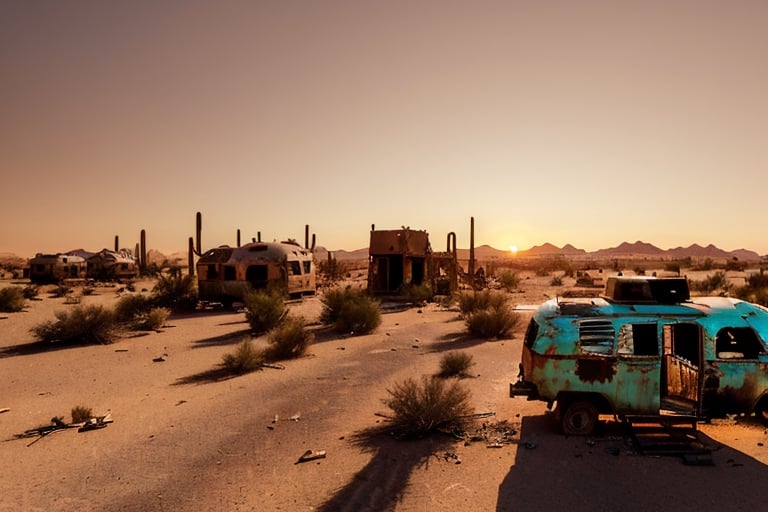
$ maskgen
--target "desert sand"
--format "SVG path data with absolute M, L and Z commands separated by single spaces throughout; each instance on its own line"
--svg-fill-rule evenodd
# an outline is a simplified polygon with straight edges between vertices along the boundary
M 548 278 L 527 277 L 510 300 L 520 307 L 521 323 L 510 339 L 486 340 L 469 336 L 457 310 L 434 303 L 406 309 L 385 308 L 382 325 L 371 335 L 339 336 L 318 328 L 308 356 L 246 375 L 222 379 L 216 371 L 223 355 L 232 351 L 249 330 L 243 312 L 212 311 L 172 316 L 161 331 L 146 333 L 130 332 L 112 344 L 39 349 L 29 329 L 72 305 L 43 293 L 20 313 L 0 313 L 0 409 L 9 409 L 0 414 L 0 511 L 181 511 L 238 511 L 307 510 L 332 511 L 705 510 L 761 510 L 765 508 L 768 452 L 765 428 L 751 418 L 735 418 L 699 425 L 700 439 L 713 449 L 711 466 L 685 465 L 679 457 L 636 454 L 619 424 L 607 417 L 599 433 L 589 438 L 563 437 L 545 404 L 508 396 L 508 386 L 516 377 L 523 334 L 530 312 L 524 307 L 564 291 L 547 288 Z M 485 440 L 467 443 L 443 434 L 407 442 L 374 432 L 385 421 L 387 389 L 403 379 L 436 373 L 441 356 L 448 350 L 466 350 L 476 363 L 464 383 L 470 388 L 478 426 L 508 422 L 514 432 L 511 441 L 492 448 Z M 89 406 L 96 415 L 110 414 L 114 421 L 105 428 L 83 432 L 68 428 L 39 438 L 16 438 L 25 430 L 49 423 L 53 416 L 69 418 L 72 407 Z M 290 304 L 293 312 L 315 322 L 322 308 L 318 296 Z M 81 302 L 111 305 L 118 301 L 117 287 L 100 287 Z M 297 464 L 299 457 L 308 450 L 325 452 L 325 457 Z M 152 282 L 138 282 L 137 289 L 151 289 Z

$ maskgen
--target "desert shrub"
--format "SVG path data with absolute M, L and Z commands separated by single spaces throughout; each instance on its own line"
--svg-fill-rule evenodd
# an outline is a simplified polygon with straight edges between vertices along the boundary
M 71 413 L 72 423 L 81 423 L 93 418 L 92 409 L 85 406 L 79 405 L 71 408 Z
M 633 271 L 636 275 L 640 276 L 644 276 L 645 274 L 645 270 L 642 266 L 638 265 L 633 268 Z
M 438 376 L 443 377 L 447 377 L 466 376 L 469 369 L 475 364 L 472 355 L 461 351 L 452 351 L 443 355 L 440 361 L 440 371 Z
M 25 299 L 32 299 L 36 298 L 39 294 L 39 285 L 30 284 L 23 288 L 23 295 Z
M 386 405 L 393 412 L 390 418 L 394 428 L 403 434 L 417 436 L 421 436 L 442 429 L 460 427 L 472 412 L 469 390 L 459 380 L 447 380 L 423 376 L 420 383 L 411 377 L 387 390 L 389 398 L 384 401 Z
M 321 282 L 326 285 L 330 285 L 343 279 L 351 270 L 351 265 L 349 261 L 340 261 L 334 258 L 330 258 L 330 259 L 319 261 L 317 267 L 318 276 Z
M 664 265 L 664 269 L 669 272 L 673 272 L 677 274 L 678 275 L 680 275 L 681 270 L 681 266 L 679 263 L 675 262 L 670 262 L 672 263 L 667 263 Z
M 0 289 L 0 311 L 5 312 L 18 312 L 23 310 L 25 303 L 24 292 L 22 288 L 17 286 L 11 286 Z
M 704 279 L 699 281 L 690 279 L 689 284 L 690 289 L 699 292 L 706 294 L 710 294 L 720 289 L 723 292 L 727 292 L 732 289 L 733 286 L 728 279 L 724 271 L 717 271 L 713 274 L 708 276 Z
M 154 303 L 153 299 L 145 295 L 139 294 L 129 294 L 121 297 L 115 306 L 115 317 L 118 322 L 128 322 L 140 317 L 147 315 L 152 308 Z
M 51 343 L 55 342 L 68 343 L 96 343 L 107 344 L 114 340 L 116 324 L 114 313 L 100 305 L 79 305 L 68 311 L 61 311 L 54 313 L 58 321 L 47 321 L 30 329 L 40 341 Z
M 312 342 L 314 338 L 313 334 L 305 329 L 305 322 L 303 318 L 289 316 L 269 333 L 268 338 L 269 345 L 265 352 L 265 356 L 267 360 L 273 361 L 297 358 L 304 354 Z
M 724 267 L 726 271 L 730 271 L 743 272 L 747 267 L 746 262 L 738 261 L 737 259 L 733 259 L 726 262 Z
M 401 288 L 401 293 L 406 300 L 413 303 L 420 303 L 431 300 L 433 293 L 430 284 L 426 282 L 420 285 L 408 284 L 403 284 Z
M 196 308 L 198 297 L 195 276 L 187 275 L 183 276 L 179 273 L 165 275 L 160 275 L 152 291 L 152 297 L 156 306 L 167 307 L 176 310 L 192 310 Z
M 265 362 L 265 355 L 263 350 L 256 348 L 250 338 L 244 338 L 234 353 L 228 353 L 223 356 L 222 363 L 225 369 L 232 373 L 241 374 L 252 372 L 261 368 Z
M 88 296 L 92 295 L 93 294 L 95 290 L 94 288 L 90 286 L 85 286 L 82 291 L 83 295 Z
M 326 325 L 334 325 L 334 329 L 338 332 L 347 333 L 351 332 L 362 333 L 369 333 L 376 329 L 381 323 L 381 315 L 378 301 L 371 298 L 365 292 L 347 287 L 328 290 L 321 299 L 323 306 L 319 320 Z
M 243 300 L 246 318 L 252 330 L 257 333 L 263 333 L 268 331 L 278 325 L 286 311 L 286 308 L 283 295 L 273 290 L 257 290 L 250 291 L 244 295 Z
M 502 338 L 507 337 L 520 321 L 520 317 L 513 312 L 506 303 L 491 306 L 487 308 L 474 311 L 466 316 L 466 324 L 469 332 L 475 335 L 486 338 Z
M 520 278 L 517 272 L 509 271 L 505 271 L 498 274 L 498 280 L 500 285 L 503 290 L 510 292 L 513 290 L 518 288 L 520 282 Z
M 743 300 L 758 304 L 765 306 L 768 306 L 768 274 L 761 271 L 758 273 L 750 274 L 746 280 L 746 284 L 735 291 L 735 296 Z
M 378 301 L 372 299 L 364 294 L 359 294 L 357 297 L 344 303 L 334 325 L 336 331 L 342 333 L 369 333 L 375 330 L 381 323 L 381 315 Z
M 157 330 L 163 327 L 170 316 L 172 310 L 162 307 L 153 307 L 148 313 L 143 323 L 144 328 L 150 330 Z
M 458 294 L 458 302 L 461 313 L 466 316 L 474 312 L 506 304 L 507 298 L 504 294 L 496 291 L 488 290 L 484 290 L 479 292 L 463 292 Z
M 58 284 L 50 290 L 51 296 L 55 298 L 61 298 L 66 296 L 72 293 L 72 289 L 70 286 L 62 284 Z
M 694 267 L 696 270 L 705 271 L 713 270 L 715 267 L 715 263 L 713 259 L 708 257 L 707 257 L 697 265 Z
M 562 286 L 563 284 L 563 280 L 561 276 L 553 276 L 550 281 L 550 286 Z

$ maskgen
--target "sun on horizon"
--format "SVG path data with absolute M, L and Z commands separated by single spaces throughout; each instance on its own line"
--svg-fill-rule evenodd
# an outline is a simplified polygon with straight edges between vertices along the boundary
M 513 255 L 518 253 L 518 249 L 517 245 L 513 244 L 509 246 L 509 250 Z

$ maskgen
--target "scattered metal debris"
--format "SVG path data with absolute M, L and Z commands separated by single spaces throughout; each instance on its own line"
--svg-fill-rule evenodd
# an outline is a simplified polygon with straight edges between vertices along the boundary
M 306 462 L 323 458 L 326 458 L 326 451 L 324 450 L 312 451 L 314 450 L 308 450 L 303 454 L 301 455 L 295 464 Z

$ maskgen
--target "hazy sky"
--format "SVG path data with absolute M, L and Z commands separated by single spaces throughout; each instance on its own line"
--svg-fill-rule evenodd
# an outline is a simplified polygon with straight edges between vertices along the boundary
M 744 247 L 768 254 L 766 195 L 768 191 L 768 0 L 637 0 L 424 1 L 414 0 L 209 0 L 0 0 L 0 252 L 33 253 L 113 247 L 115 234 L 131 249 L 146 228 L 148 246 L 165 252 L 185 250 L 195 228 L 195 212 L 203 212 L 203 248 L 234 243 L 238 227 L 245 242 L 261 231 L 263 240 L 294 238 L 303 241 L 305 223 L 321 245 L 333 250 L 367 247 L 371 223 L 379 229 L 411 228 L 428 230 L 434 248 L 444 250 L 447 232 L 456 232 L 458 247 L 469 247 L 470 216 L 475 218 L 475 243 L 524 249 L 547 242 L 593 250 L 640 239 L 663 248 L 712 243 L 728 251 Z

